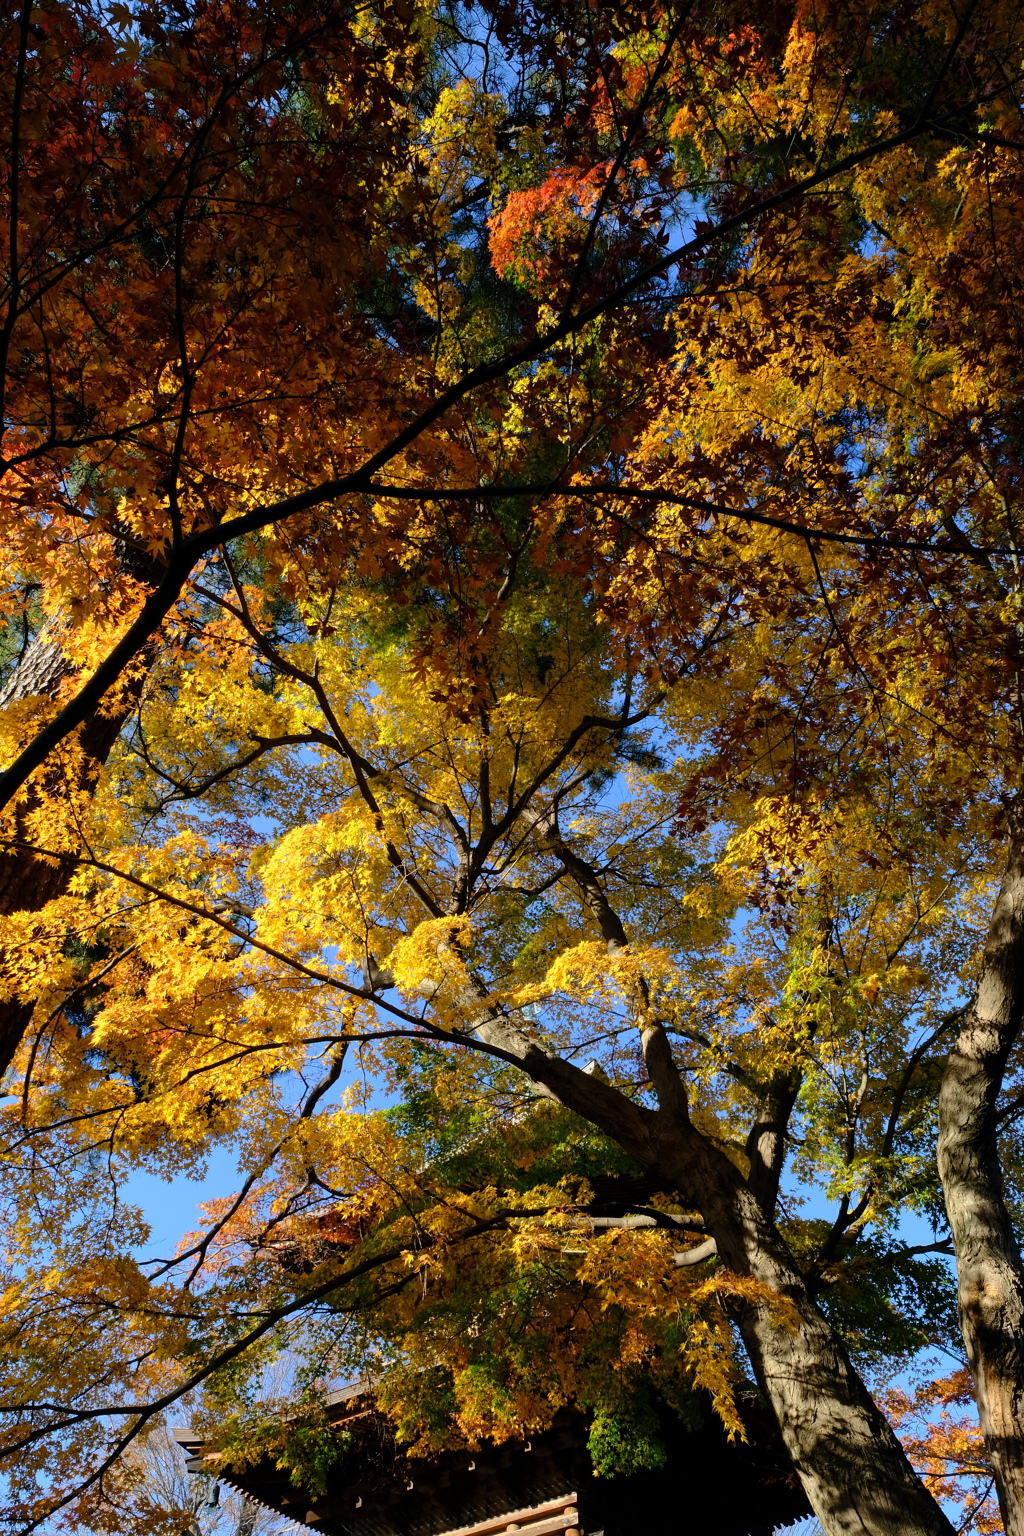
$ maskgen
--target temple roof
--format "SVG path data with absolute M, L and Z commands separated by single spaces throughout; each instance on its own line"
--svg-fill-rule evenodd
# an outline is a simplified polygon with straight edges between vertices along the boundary
M 328 1416 L 347 1437 L 321 1497 L 293 1485 L 289 1473 L 267 1458 L 243 1470 L 222 1472 L 190 1430 L 175 1430 L 175 1436 L 190 1455 L 190 1470 L 207 1470 L 253 1500 L 327 1536 L 492 1536 L 514 1530 L 525 1536 L 551 1536 L 559 1531 L 587 1536 L 652 1536 L 661 1532 L 705 1529 L 717 1536 L 767 1536 L 811 1513 L 776 1429 L 752 1397 L 742 1407 L 749 1442 L 730 1444 L 719 1420 L 707 1409 L 698 1428 L 689 1428 L 666 1410 L 661 1427 L 668 1457 L 664 1468 L 611 1478 L 595 1477 L 586 1447 L 587 1425 L 582 1412 L 563 1408 L 545 1433 L 472 1451 L 460 1448 L 421 1458 L 408 1456 L 396 1445 L 390 1421 L 375 1407 L 372 1393 L 363 1384 L 332 1395 Z

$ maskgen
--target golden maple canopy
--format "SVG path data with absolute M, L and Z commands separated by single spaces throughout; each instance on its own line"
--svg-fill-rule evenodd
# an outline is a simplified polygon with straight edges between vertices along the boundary
M 99 20 L 60 6 L 8 19 L 4 119 L 12 136 L 4 527 L 11 668 L 3 753 L 57 743 L 8 813 L 2 946 L 13 1065 L 3 1111 L 8 1211 L 2 1402 L 14 1520 L 119 1521 L 119 1452 L 177 1399 L 199 1390 L 236 1456 L 270 1445 L 314 1479 L 326 1452 L 315 1384 L 370 1363 L 382 1401 L 420 1451 L 450 1434 L 508 1436 L 576 1400 L 593 1414 L 595 1457 L 610 1469 L 657 1459 L 647 1382 L 677 1407 L 704 1386 L 733 1430 L 738 1331 L 827 1532 L 843 1530 L 852 1473 L 826 1462 L 782 1384 L 807 1333 L 869 1371 L 952 1334 L 947 1272 L 898 1236 L 908 1209 L 945 1226 L 933 1155 L 941 1068 L 977 979 L 1020 779 L 1017 585 L 1019 16 L 1008 6 L 764 10 L 492 6 L 458 10 L 378 6 L 352 14 L 192 7 L 178 25 L 139 10 Z M 132 1172 L 198 1170 L 214 1146 L 237 1148 L 242 1183 L 167 1263 L 140 1263 Z M 268 1354 L 286 1348 L 302 1361 L 307 1437 L 289 1436 L 257 1385 Z M 639 1225 L 601 1225 L 589 1180 L 657 1170 Z M 898 1486 L 901 1453 L 847 1361 L 843 1405 L 879 1451 L 878 1486 Z M 997 1082 L 1006 1199 L 1017 1205 L 1014 1036 Z M 918 1483 L 913 1528 L 941 1531 L 944 1518 Z

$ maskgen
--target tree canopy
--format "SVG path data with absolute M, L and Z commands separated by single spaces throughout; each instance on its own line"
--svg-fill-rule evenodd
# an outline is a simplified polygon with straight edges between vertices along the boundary
M 414 1451 L 541 1430 L 565 1402 L 586 1410 L 598 1474 L 659 1463 L 658 1413 L 694 1414 L 707 1395 L 732 1434 L 746 1377 L 770 1409 L 825 1533 L 946 1533 L 951 1498 L 977 1529 L 1024 1533 L 1024 1269 L 1021 1264 L 1024 956 L 1020 585 L 1021 14 L 1003 1 L 666 5 L 510 3 L 106 6 L 84 0 L 6 12 L 3 369 L 2 1014 L 5 1238 L 0 1447 L 14 1528 L 169 1529 L 179 1514 L 131 1497 L 147 1436 L 181 1403 L 235 1459 L 275 1453 L 313 1488 L 330 1466 L 324 1383 L 362 1373 Z M 240 1174 L 174 1254 L 147 1261 L 132 1176 L 199 1170 L 218 1147 L 237 1153 Z M 926 1347 L 954 1359 L 916 1398 L 890 1383 Z

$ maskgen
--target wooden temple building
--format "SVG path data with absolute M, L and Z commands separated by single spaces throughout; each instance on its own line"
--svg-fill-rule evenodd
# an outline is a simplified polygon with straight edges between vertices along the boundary
M 664 1468 L 609 1478 L 595 1476 L 587 1448 L 588 1425 L 581 1411 L 562 1409 L 548 1431 L 522 1440 L 424 1457 L 407 1457 L 396 1443 L 390 1422 L 377 1406 L 366 1383 L 332 1394 L 328 1415 L 338 1432 L 340 1449 L 324 1493 L 317 1496 L 298 1488 L 270 1456 L 243 1470 L 221 1470 L 191 1430 L 174 1431 L 193 1472 L 206 1471 L 251 1500 L 325 1536 L 504 1536 L 504 1532 L 538 1536 L 768 1536 L 812 1514 L 774 1422 L 752 1393 L 739 1404 L 748 1439 L 731 1444 L 707 1401 L 699 1428 L 691 1428 L 666 1409 L 660 1426 L 667 1457 Z M 646 1203 L 656 1191 L 671 1192 L 651 1176 L 589 1175 L 590 1203 L 581 1208 L 598 1226 L 641 1212 L 660 1224 L 672 1221 Z M 274 1257 L 286 1272 L 302 1273 L 347 1243 L 334 1208 L 298 1240 L 294 1234 L 276 1243 Z
M 663 1469 L 612 1478 L 595 1477 L 586 1448 L 586 1423 L 581 1413 L 562 1409 L 549 1430 L 528 1440 L 489 1446 L 479 1451 L 454 1450 L 428 1458 L 407 1458 L 396 1445 L 389 1424 L 364 1384 L 332 1395 L 329 1411 L 333 1423 L 347 1434 L 324 1495 L 315 1497 L 299 1488 L 269 1458 L 243 1470 L 224 1472 L 204 1460 L 204 1445 L 188 1430 L 175 1430 L 192 1472 L 207 1471 L 248 1498 L 326 1536 L 499 1536 L 514 1532 L 527 1536 L 691 1536 L 768 1536 L 812 1513 L 776 1429 L 752 1402 L 743 1409 L 749 1442 L 730 1445 L 718 1420 L 708 1411 L 700 1428 L 691 1429 L 669 1414 L 663 1426 L 668 1461 Z

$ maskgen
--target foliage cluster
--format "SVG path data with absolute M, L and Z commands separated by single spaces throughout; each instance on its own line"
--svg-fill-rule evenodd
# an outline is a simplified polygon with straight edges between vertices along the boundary
M 312 1490 L 330 1476 L 325 1384 L 363 1374 L 415 1453 L 542 1429 L 566 1402 L 586 1409 L 599 1473 L 658 1464 L 658 1417 L 708 1393 L 731 1434 L 743 1435 L 736 1386 L 752 1373 L 828 1533 L 948 1530 L 934 1498 L 960 1497 L 979 1531 L 996 1530 L 992 1478 L 1008 1532 L 1024 1530 L 1020 1347 L 1024 970 L 1020 565 L 1020 87 L 1024 18 L 1006 0 L 766 4 L 755 18 L 727 0 L 664 6 L 545 0 L 292 6 L 279 0 L 127 7 L 52 0 L 5 13 L 0 110 L 9 141 L 3 343 L 3 852 L 0 858 L 4 1201 L 0 1448 L 15 1528 L 159 1528 L 146 1501 L 124 1513 L 133 1442 L 183 1399 L 229 1457 L 274 1453 Z M 240 1175 L 173 1254 L 146 1260 L 134 1173 L 195 1174 L 227 1147 Z M 981 1439 L 951 1415 L 967 1377 L 887 1402 L 924 1480 L 915 1479 L 870 1392 L 925 1346 L 958 1353 L 966 1344 L 982 1414 Z M 287 1403 L 264 1380 L 282 1358 L 296 1366 Z M 907 1217 L 923 1218 L 932 1240 L 907 1244 Z M 1003 1314 L 978 1303 L 997 1271 Z

